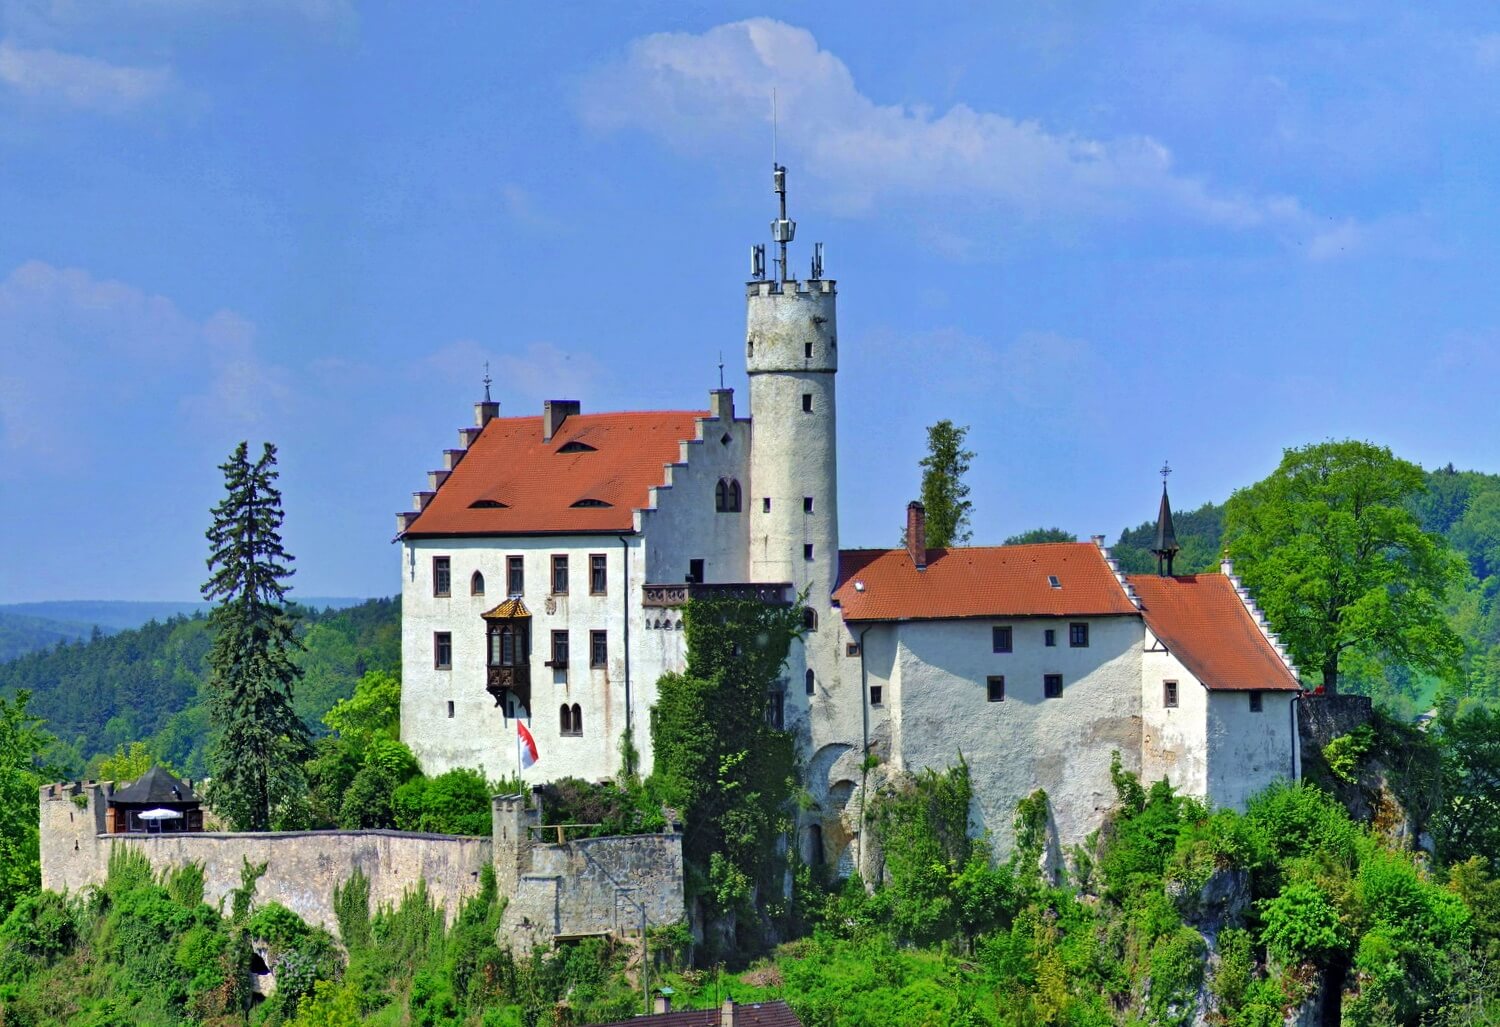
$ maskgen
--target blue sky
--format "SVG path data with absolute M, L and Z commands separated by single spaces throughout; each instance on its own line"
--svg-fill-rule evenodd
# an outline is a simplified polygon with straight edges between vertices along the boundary
M 1200 3 L 960 5 L 878 16 L 861 4 L 356 5 L 335 0 L 59 0 L 0 4 L 0 538 L 0 600 L 192 598 L 205 574 L 203 532 L 222 483 L 216 466 L 240 438 L 279 444 L 296 589 L 306 595 L 389 595 L 399 586 L 392 522 L 468 418 L 488 359 L 505 413 L 536 412 L 546 396 L 580 398 L 586 410 L 703 406 L 722 350 L 729 380 L 744 395 L 741 347 L 747 251 L 771 218 L 769 92 L 776 87 L 800 270 L 819 239 L 841 292 L 840 462 L 843 543 L 891 544 L 917 486 L 924 426 L 944 416 L 971 427 L 976 543 L 1044 524 L 1110 536 L 1155 514 L 1158 465 L 1170 458 L 1177 507 L 1215 500 L 1271 471 L 1284 447 L 1349 436 L 1375 440 L 1420 463 L 1500 471 L 1500 16 L 1492 5 Z

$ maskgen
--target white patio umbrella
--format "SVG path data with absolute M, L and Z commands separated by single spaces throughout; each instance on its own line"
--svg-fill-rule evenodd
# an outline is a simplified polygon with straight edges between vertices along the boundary
M 148 831 L 151 822 L 159 822 L 174 819 L 180 819 L 184 816 L 181 812 L 164 808 L 156 808 L 141 812 L 136 815 L 139 820 L 148 821 Z M 158 831 L 161 823 L 157 823 Z

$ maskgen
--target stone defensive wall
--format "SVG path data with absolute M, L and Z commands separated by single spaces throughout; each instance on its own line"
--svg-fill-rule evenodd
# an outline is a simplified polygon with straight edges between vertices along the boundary
M 466 899 L 478 892 L 482 867 L 492 865 L 507 904 L 500 935 L 519 951 L 571 937 L 638 932 L 644 906 L 648 927 L 680 922 L 686 917 L 680 832 L 554 841 L 521 796 L 498 796 L 494 801 L 494 832 L 491 838 L 424 834 L 381 830 L 238 833 L 109 834 L 104 830 L 111 783 L 43 785 L 39 797 L 42 885 L 46 890 L 75 892 L 104 883 L 112 853 L 130 847 L 146 855 L 157 872 L 196 863 L 203 867 L 205 901 L 216 906 L 240 886 L 243 863 L 267 865 L 255 888 L 255 903 L 279 902 L 309 922 L 338 933 L 332 905 L 334 889 L 358 870 L 369 880 L 371 908 L 396 904 L 423 879 L 431 898 L 452 920 Z

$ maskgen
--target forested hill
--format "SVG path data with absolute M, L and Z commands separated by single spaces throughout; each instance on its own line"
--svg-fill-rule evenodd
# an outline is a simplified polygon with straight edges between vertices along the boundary
M 1500 475 L 1457 470 L 1451 465 L 1427 474 L 1428 491 L 1417 498 L 1411 507 L 1426 530 L 1440 534 L 1467 560 L 1472 577 L 1461 595 L 1453 597 L 1448 610 L 1450 622 L 1467 644 L 1467 694 L 1493 701 L 1500 700 L 1500 551 Z M 1217 570 L 1221 552 L 1223 505 L 1210 503 L 1196 509 L 1174 513 L 1174 527 L 1181 550 L 1174 566 L 1180 574 Z M 1431 699 L 1434 682 L 1420 680 L 1397 666 L 1379 677 L 1374 670 L 1352 673 L 1349 684 L 1402 714 L 1420 712 Z M 1124 530 L 1112 550 L 1125 570 L 1134 573 L 1154 572 L 1157 563 L 1150 552 L 1155 536 L 1154 520 Z
M 150 622 L 139 628 L 56 645 L 0 664 L 0 696 L 10 697 L 23 688 L 32 692 L 31 712 L 41 716 L 62 745 L 57 757 L 71 773 L 82 773 L 91 758 L 133 741 L 145 741 L 156 756 L 187 774 L 201 775 L 208 723 L 202 696 L 210 638 L 207 619 L 201 614 Z M 297 693 L 297 711 L 314 731 L 321 731 L 320 717 L 338 700 L 352 695 L 354 683 L 368 669 L 398 670 L 400 658 L 399 599 L 378 599 L 340 610 L 300 610 L 299 635 L 307 650 L 296 657 L 306 673 Z

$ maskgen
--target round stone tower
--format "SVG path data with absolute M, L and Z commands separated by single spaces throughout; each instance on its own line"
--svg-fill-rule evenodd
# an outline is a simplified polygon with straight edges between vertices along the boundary
M 838 350 L 835 283 L 823 277 L 821 243 L 814 247 L 810 279 L 799 282 L 789 275 L 785 249 L 795 233 L 795 223 L 786 218 L 785 169 L 778 165 L 773 172 L 781 216 L 772 223 L 772 236 L 780 252 L 774 276 L 766 278 L 764 246 L 754 247 L 752 265 L 754 279 L 748 283 L 746 361 L 749 379 L 752 426 L 749 566 L 753 580 L 791 582 L 817 616 L 817 630 L 808 633 L 806 663 L 799 668 L 794 653 L 789 695 L 804 696 L 804 671 L 813 669 L 817 685 L 832 681 L 835 634 L 829 605 L 838 565 L 835 382 Z

